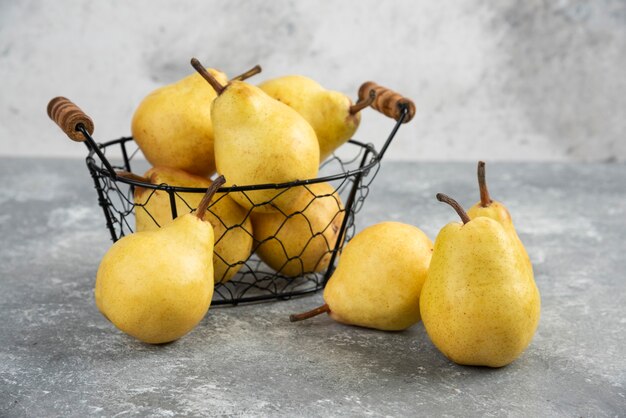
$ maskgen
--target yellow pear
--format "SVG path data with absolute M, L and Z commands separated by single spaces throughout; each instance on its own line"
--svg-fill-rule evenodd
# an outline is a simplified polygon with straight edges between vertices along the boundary
M 174 341 L 191 331 L 205 315 L 209 308 L 214 290 L 213 269 L 213 229 L 210 223 L 201 219 L 215 191 L 224 181 L 220 177 L 207 191 L 196 213 L 182 215 L 173 222 L 157 230 L 140 232 L 125 236 L 116 242 L 103 257 L 97 272 L 95 291 L 96 304 L 103 315 L 122 331 L 144 342 L 156 344 Z
M 323 296 L 326 304 L 306 313 L 290 316 L 291 321 L 303 320 L 326 311 L 335 320 L 342 323 L 388 331 L 396 331 L 406 329 L 420 320 L 419 300 L 423 284 L 426 276 L 432 253 L 432 242 L 421 230 L 413 226 L 396 222 L 383 222 L 367 228 L 359 233 L 345 246 L 336 269 L 325 287 Z
M 526 261 L 527 267 L 532 271 L 532 264 L 525 248 L 518 235 L 514 226 L 509 212 L 503 203 L 491 199 L 486 183 L 485 168 L 485 163 L 479 160 L 478 165 L 477 173 L 480 195 L 480 201 L 470 208 L 467 213 L 471 220 L 478 217 L 488 217 L 500 223 L 511 236 L 512 240 L 519 246 L 519 249 Z
M 199 74 L 194 73 L 173 84 L 156 89 L 143 99 L 133 115 L 131 126 L 132 135 L 148 161 L 154 166 L 162 166 L 180 169 L 198 175 L 207 176 L 215 172 L 214 142 L 213 129 L 210 116 L 210 107 L 217 94 L 212 88 L 207 88 L 206 83 Z M 227 81 L 226 75 L 220 71 L 209 69 L 215 78 L 223 82 Z
M 344 210 L 340 198 L 331 184 L 327 183 L 317 183 L 306 186 L 306 192 L 299 195 L 294 212 L 285 214 L 281 213 L 253 213 L 252 219 L 255 242 L 259 243 L 255 250 L 262 260 L 279 273 L 288 276 L 299 276 L 306 273 L 323 271 L 327 268 L 337 241 L 344 216 Z
M 214 278 L 216 283 L 222 283 L 231 279 L 241 267 L 243 261 L 247 260 L 251 252 L 252 244 L 252 224 L 247 211 L 238 205 L 227 195 L 220 193 L 215 196 L 213 203 L 205 213 L 203 220 L 210 222 L 214 229 L 215 243 L 206 243 L 214 247 Z M 172 216 L 170 198 L 168 191 L 136 187 L 134 195 L 136 222 L 136 231 L 155 230 L 172 222 Z M 147 182 L 157 185 L 164 184 L 172 186 L 207 189 L 213 182 L 206 178 L 190 174 L 184 171 L 165 167 L 154 167 L 146 172 L 144 176 Z M 189 212 L 199 206 L 203 194 L 188 192 L 176 192 L 175 199 L 178 216 Z
M 540 296 L 531 271 L 527 268 L 524 255 L 509 233 L 499 222 L 487 217 L 477 217 L 471 220 L 457 202 L 439 193 L 436 198 L 453 206 L 464 223 L 453 222 L 443 227 L 436 239 L 427 278 L 421 293 L 420 306 L 423 323 L 432 342 L 447 357 L 458 364 L 497 367 L 505 366 L 515 360 L 526 348 L 534 335 L 540 316 Z
M 257 87 L 244 82 L 235 80 L 223 87 L 197 60 L 193 59 L 192 64 L 219 94 L 212 104 L 211 115 L 215 138 L 215 152 L 218 171 L 226 176 L 229 186 L 283 183 L 317 177 L 319 161 L 319 147 L 315 133 L 306 120 L 290 107 L 273 99 Z M 298 195 L 304 191 L 300 188 L 282 188 L 241 192 L 232 194 L 233 199 L 244 208 L 267 212 L 278 209 L 289 213 L 293 208 Z
M 291 107 L 307 120 L 314 130 L 318 139 L 320 150 L 320 161 L 324 161 L 341 145 L 352 138 L 360 123 L 360 110 L 369 105 L 375 97 L 370 97 L 366 101 L 355 104 L 343 93 L 326 89 L 310 78 L 298 75 L 280 77 L 260 83 L 259 88 L 272 97 Z

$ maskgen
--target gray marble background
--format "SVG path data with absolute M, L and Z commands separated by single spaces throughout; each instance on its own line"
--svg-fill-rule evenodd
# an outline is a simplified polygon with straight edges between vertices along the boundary
M 85 149 L 63 138 L 44 113 L 48 99 L 63 94 L 78 103 L 96 121 L 96 139 L 102 141 L 128 134 L 132 112 L 143 96 L 155 88 L 190 74 L 189 58 L 196 55 L 204 63 L 235 74 L 259 62 L 265 70 L 257 81 L 291 72 L 313 77 L 326 86 L 354 97 L 361 82 L 371 78 L 414 99 L 419 113 L 388 153 L 389 158 L 415 160 L 541 160 L 626 161 L 626 4 L 625 0 L 493 1 L 480 0 L 402 1 L 359 0 L 302 2 L 287 0 L 267 2 L 246 0 L 220 1 L 42 1 L 0 1 L 0 155 L 83 156 Z M 390 129 L 390 121 L 368 110 L 356 138 L 380 145 Z

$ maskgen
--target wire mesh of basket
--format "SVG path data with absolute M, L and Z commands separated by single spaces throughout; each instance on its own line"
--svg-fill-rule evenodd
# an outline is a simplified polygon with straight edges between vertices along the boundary
M 370 144 L 351 140 L 344 146 L 347 157 L 332 156 L 320 165 L 320 177 L 278 184 L 262 184 L 220 187 L 208 208 L 204 219 L 210 221 L 215 230 L 214 265 L 215 288 L 212 305 L 229 305 L 290 298 L 315 292 L 323 288 L 333 272 L 337 257 L 345 243 L 354 235 L 356 215 L 361 209 L 380 166 L 381 159 L 402 124 L 411 119 L 414 113 L 414 106 L 409 100 L 377 85 L 372 85 L 386 95 L 388 101 L 378 101 L 373 107 L 397 120 L 380 152 Z M 141 152 L 131 136 L 98 144 L 93 138 L 93 121 L 66 98 L 54 98 L 48 106 L 48 114 L 73 140 L 84 142 L 88 149 L 86 161 L 113 242 L 134 231 L 156 229 L 170 222 L 181 214 L 195 211 L 211 180 L 203 179 L 202 187 L 187 187 L 156 182 L 133 173 L 133 165 L 140 160 Z M 288 212 L 273 203 L 285 193 L 290 193 L 297 201 Z M 249 209 L 238 206 L 231 197 L 238 193 L 250 201 Z M 251 197 L 260 190 L 272 191 L 267 199 L 260 201 Z M 122 155 L 121 162 L 106 157 L 112 154 Z M 261 208 L 271 208 L 268 213 L 258 213 Z

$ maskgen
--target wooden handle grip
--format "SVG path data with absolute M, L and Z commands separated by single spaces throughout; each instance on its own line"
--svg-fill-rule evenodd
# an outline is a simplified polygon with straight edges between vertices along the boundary
M 403 123 L 409 122 L 415 116 L 415 104 L 409 99 L 394 91 L 370 81 L 363 83 L 359 89 L 359 100 L 363 100 L 368 97 L 371 90 L 375 90 L 376 96 L 374 101 L 370 106 L 387 116 L 398 121 L 404 108 L 408 109 L 408 113 Z
M 91 118 L 84 113 L 80 108 L 67 98 L 58 96 L 54 98 L 48 103 L 47 110 L 48 115 L 66 134 L 72 140 L 80 142 L 85 141 L 84 135 L 76 129 L 79 124 L 82 124 L 90 135 L 94 132 L 94 124 Z

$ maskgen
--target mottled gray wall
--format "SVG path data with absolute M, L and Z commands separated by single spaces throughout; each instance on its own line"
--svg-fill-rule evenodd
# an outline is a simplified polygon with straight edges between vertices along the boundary
M 424 1 L 353 0 L 349 1 L 125 1 L 0 1 L 0 155 L 84 155 L 84 147 L 63 139 L 45 115 L 46 102 L 55 95 L 65 95 L 73 99 L 95 119 L 97 140 L 110 139 L 129 134 L 129 122 L 135 106 L 151 89 L 190 74 L 189 58 L 196 55 L 205 63 L 233 74 L 259 62 L 265 71 L 256 81 L 287 73 L 310 75 L 328 87 L 355 96 L 359 83 L 370 78 L 395 89 L 416 100 L 418 116 L 402 129 L 388 156 L 399 159 L 524 159 L 625 161 L 626 153 L 626 2 L 617 0 L 507 1 L 464 0 Z M 391 126 L 389 121 L 369 110 L 357 138 L 380 145 Z

